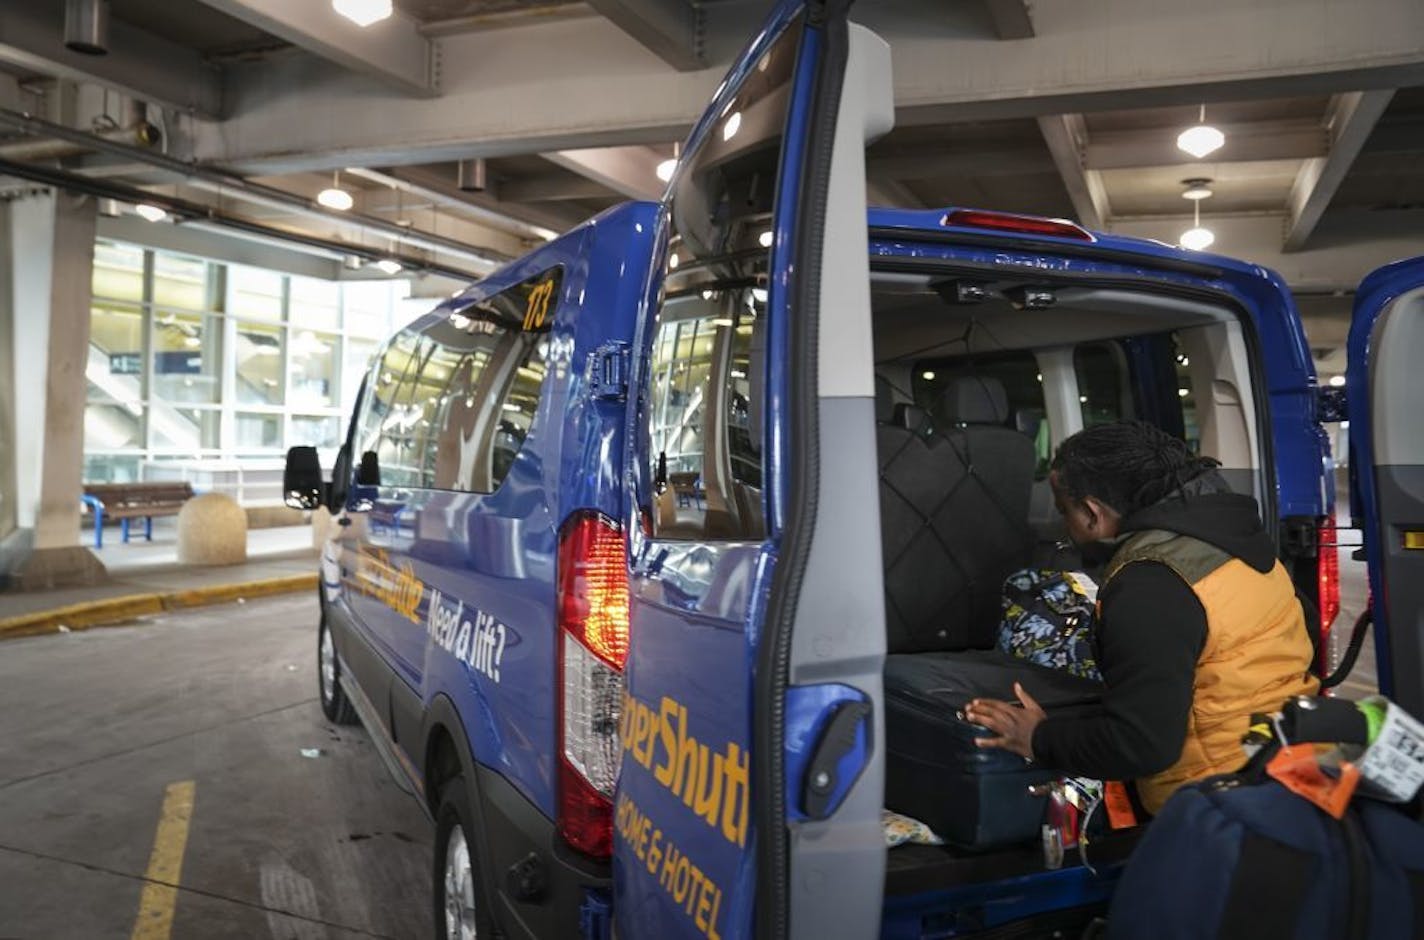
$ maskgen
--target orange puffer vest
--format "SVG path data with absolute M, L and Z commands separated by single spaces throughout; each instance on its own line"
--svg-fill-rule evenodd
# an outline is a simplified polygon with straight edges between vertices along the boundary
M 1251 714 L 1277 711 L 1290 696 L 1316 694 L 1319 681 L 1309 673 L 1314 653 L 1293 583 L 1279 560 L 1264 574 L 1217 547 L 1195 538 L 1164 530 L 1148 530 L 1131 534 L 1111 558 L 1103 586 L 1130 564 L 1155 561 L 1172 569 L 1194 591 L 1206 614 L 1207 635 L 1196 669 L 1186 739 L 1180 759 L 1166 770 L 1135 782 L 1142 805 L 1154 815 L 1179 786 L 1211 775 L 1237 771 L 1245 761 L 1240 741 L 1247 732 Z

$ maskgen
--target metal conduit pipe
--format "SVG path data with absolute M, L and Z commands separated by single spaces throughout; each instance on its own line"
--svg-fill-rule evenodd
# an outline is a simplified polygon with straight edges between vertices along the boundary
M 54 140 L 33 140 L 0 145 L 0 158 L 25 162 L 65 158 L 93 152 L 94 148 L 70 141 Z M 158 126 L 142 121 L 120 128 L 113 128 L 92 132 L 94 137 L 145 148 L 155 147 L 161 142 L 162 136 Z
M 434 234 L 413 232 L 395 223 L 363 214 L 326 209 L 312 200 L 272 187 L 254 183 L 232 171 L 219 167 L 198 165 L 157 152 L 114 141 L 48 121 L 9 108 L 0 108 L 0 125 L 38 136 L 55 138 L 150 165 L 185 177 L 190 184 L 235 197 L 379 234 L 410 246 L 486 263 L 497 263 L 508 259 L 503 254 L 485 249 L 478 249 L 461 242 Z
M 181 219 L 208 221 L 226 228 L 273 240 L 313 247 L 340 256 L 355 256 L 366 261 L 375 261 L 391 256 L 409 270 L 422 270 L 466 280 L 478 279 L 483 273 L 452 267 L 448 265 L 361 245 L 287 231 L 276 227 L 230 215 L 217 209 L 178 198 L 152 194 L 135 187 L 73 173 L 57 168 L 0 160 L 0 176 L 11 176 L 51 188 L 92 196 L 100 200 L 115 200 L 131 204 L 146 202 L 157 206 Z

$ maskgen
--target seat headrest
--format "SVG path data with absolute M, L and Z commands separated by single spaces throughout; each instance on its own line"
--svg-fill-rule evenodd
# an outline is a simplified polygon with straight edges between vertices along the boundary
M 1024 408 L 1017 411 L 1015 417 L 1017 430 L 1031 437 L 1035 437 L 1045 416 L 1045 409 L 1035 408 Z
M 917 406 L 905 403 L 894 405 L 892 425 L 901 428 L 914 432 L 920 432 L 929 428 L 929 424 L 925 410 Z
M 941 420 L 956 424 L 1004 425 L 1010 416 L 1006 389 L 1000 380 L 993 377 L 973 375 L 965 375 L 951 378 L 942 396 L 939 416 Z
M 892 388 L 887 379 L 877 375 L 875 379 L 875 421 L 880 424 L 887 424 L 893 422 L 895 402 Z

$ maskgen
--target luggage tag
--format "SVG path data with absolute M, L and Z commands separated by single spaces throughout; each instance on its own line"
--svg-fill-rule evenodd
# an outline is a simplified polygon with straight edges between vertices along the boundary
M 1266 766 L 1267 774 L 1297 795 L 1309 801 L 1336 819 L 1342 819 L 1361 779 L 1361 770 L 1352 762 L 1341 760 L 1338 765 L 1338 776 L 1327 773 L 1321 760 L 1329 761 L 1334 748 L 1315 744 L 1284 745 L 1271 759 Z
M 1066 851 L 1078 846 L 1080 834 L 1080 811 L 1075 801 L 1078 797 L 1070 798 L 1069 793 L 1072 788 L 1067 780 L 1059 780 L 1029 787 L 1029 793 L 1034 796 L 1046 796 L 1048 800 L 1045 816 L 1046 820 L 1040 829 L 1045 868 L 1052 870 L 1061 869 Z
M 1380 696 L 1372 696 L 1359 703 L 1368 716 L 1373 711 L 1371 743 L 1356 762 L 1362 779 L 1361 792 L 1366 795 L 1391 802 L 1408 802 L 1424 784 L 1424 725 L 1400 707 Z M 1378 712 L 1384 711 L 1382 723 L 1378 721 Z

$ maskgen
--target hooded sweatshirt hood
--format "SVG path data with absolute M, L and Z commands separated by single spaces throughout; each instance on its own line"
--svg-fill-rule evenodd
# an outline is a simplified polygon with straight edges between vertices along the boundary
M 1257 501 L 1252 497 L 1227 491 L 1217 474 L 1209 473 L 1183 486 L 1183 492 L 1172 495 L 1127 517 L 1119 528 L 1122 536 L 1145 530 L 1161 530 L 1170 531 L 1206 542 L 1241 560 L 1260 573 L 1270 572 L 1276 561 L 1276 547 L 1263 525 Z

